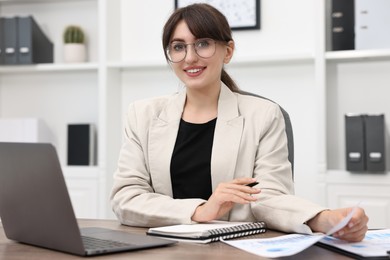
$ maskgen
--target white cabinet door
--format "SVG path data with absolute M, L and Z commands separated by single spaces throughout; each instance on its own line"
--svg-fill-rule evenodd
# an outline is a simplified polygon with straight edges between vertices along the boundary
M 368 227 L 373 229 L 378 228 L 390 228 L 390 186 L 381 184 L 372 184 L 368 185 L 360 184 L 338 184 L 332 183 L 328 185 L 327 191 L 328 205 L 330 208 L 349 207 L 360 203 L 360 205 L 366 212 L 369 217 Z
M 98 167 L 65 167 L 65 178 L 68 190 L 72 203 L 75 214 L 77 218 L 88 218 L 95 219 L 99 217 L 99 192 L 98 188 L 99 186 L 98 171 Z

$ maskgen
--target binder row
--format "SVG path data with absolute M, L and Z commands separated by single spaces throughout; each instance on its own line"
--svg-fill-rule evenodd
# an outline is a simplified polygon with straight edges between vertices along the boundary
M 390 15 L 388 14 L 390 9 L 390 0 L 331 0 L 331 38 L 332 50 L 353 50 L 390 48 L 390 35 L 387 30 L 390 26 Z
M 345 117 L 346 145 L 346 163 L 348 171 L 359 172 L 382 172 L 386 171 L 385 142 L 385 120 L 383 114 L 377 115 L 367 115 L 359 114 L 355 115 L 347 114 Z
M 16 17 L 0 17 L 0 65 L 30 64 L 41 63 L 53 63 L 53 44 L 42 31 L 32 16 L 22 17 L 14 16 Z

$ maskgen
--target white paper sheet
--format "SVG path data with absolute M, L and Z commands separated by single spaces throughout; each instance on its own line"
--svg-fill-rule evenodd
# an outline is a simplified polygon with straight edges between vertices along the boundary
M 256 255 L 269 258 L 274 258 L 293 255 L 300 252 L 314 244 L 326 236 L 322 234 L 313 235 L 291 234 L 273 238 L 257 239 L 250 239 L 230 241 L 223 240 L 223 242 L 235 247 Z
M 335 238 L 327 236 L 319 242 L 330 245 L 352 253 L 365 257 L 380 257 L 387 256 L 387 253 L 390 249 L 390 229 L 385 229 L 383 230 L 372 230 L 368 231 L 365 237 L 362 242 L 349 243 L 345 241 Z
M 223 242 L 232 246 L 262 257 L 275 258 L 279 257 L 290 256 L 300 252 L 314 244 L 327 236 L 332 234 L 336 232 L 346 226 L 352 217 L 356 210 L 357 206 L 355 206 L 347 216 L 334 227 L 325 234 L 319 233 L 313 235 L 295 234 L 286 235 L 273 238 L 258 239 L 254 239 L 234 240 L 230 241 L 222 240 Z

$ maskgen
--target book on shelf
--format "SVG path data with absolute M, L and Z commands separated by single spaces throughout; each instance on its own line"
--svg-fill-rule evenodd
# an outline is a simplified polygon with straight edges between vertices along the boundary
M 2 17 L 0 17 L 0 65 L 4 63 L 4 52 L 5 54 L 4 45 L 4 27 L 3 22 L 4 24 L 4 18 Z
M 355 49 L 359 50 L 368 49 L 377 49 L 390 48 L 390 33 L 388 33 L 388 29 L 390 25 L 390 17 L 389 13 L 390 7 L 390 0 L 355 0 Z
M 247 236 L 266 232 L 267 228 L 265 222 L 261 221 L 257 222 L 236 222 L 214 221 L 194 224 L 185 224 L 151 228 L 147 231 L 147 235 L 156 236 L 174 240 L 199 243 L 208 243 L 218 241 L 222 239 L 229 239 Z
M 0 64 L 10 65 L 25 64 L 48 63 L 53 63 L 53 44 L 45 34 L 32 16 L 18 17 L 20 16 L 13 16 L 11 17 L 2 17 L 0 20 Z
M 345 126 L 346 148 L 346 167 L 348 171 L 358 172 L 362 172 L 366 170 L 366 166 L 365 153 L 366 155 L 365 146 L 365 137 L 364 116 L 360 114 L 345 114 Z
M 382 172 L 386 171 L 385 148 L 385 121 L 384 114 L 380 114 L 376 115 L 372 114 L 345 114 L 345 121 L 346 145 L 346 165 L 348 171 L 357 172 Z
M 331 32 L 332 46 L 332 50 L 336 51 L 339 50 L 351 50 L 355 49 L 355 39 L 354 24 L 355 26 L 354 0 L 332 0 L 331 5 Z
M 4 48 L 3 64 L 17 64 L 17 55 L 16 51 L 17 37 L 17 21 L 16 17 L 4 17 L 2 22 L 3 28 L 3 50 Z
M 68 124 L 67 129 L 67 165 L 80 165 L 88 166 L 96 164 L 96 130 L 94 125 L 89 123 L 84 123 L 80 124 Z
M 52 143 L 54 139 L 51 130 L 45 122 L 44 120 L 37 118 L 0 118 L 0 142 L 37 142 Z
M 17 64 L 53 63 L 53 44 L 45 34 L 32 16 L 27 16 L 25 17 L 17 17 L 18 28 L 17 29 L 18 34 L 17 47 Z
M 369 114 L 364 117 L 365 122 L 365 126 L 366 156 L 366 166 L 368 172 L 386 172 L 386 153 L 385 130 L 385 114 L 379 114 L 375 115 L 373 114 Z

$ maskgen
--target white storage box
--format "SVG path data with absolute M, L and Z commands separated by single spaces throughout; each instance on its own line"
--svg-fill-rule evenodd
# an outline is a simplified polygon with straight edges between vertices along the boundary
M 0 119 L 0 142 L 52 142 L 52 135 L 49 130 L 45 123 L 41 120 L 37 118 L 8 118 L 6 119 Z

